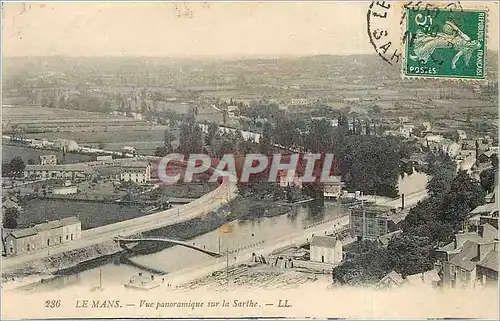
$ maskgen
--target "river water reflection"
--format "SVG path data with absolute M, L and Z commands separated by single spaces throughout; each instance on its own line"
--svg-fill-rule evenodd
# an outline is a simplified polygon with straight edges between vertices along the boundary
M 216 252 L 237 249 L 250 246 L 261 241 L 268 241 L 285 236 L 302 230 L 309 225 L 321 222 L 334 217 L 341 216 L 348 213 L 348 209 L 335 202 L 312 202 L 301 205 L 296 210 L 280 216 L 250 220 L 232 222 L 232 234 L 221 234 L 219 230 L 212 231 L 189 240 L 197 245 Z M 137 255 L 131 258 L 132 263 L 138 266 L 133 266 L 129 264 L 109 263 L 71 275 L 59 277 L 46 283 L 37 285 L 30 289 L 35 290 L 52 290 L 69 287 L 82 287 L 87 290 L 98 285 L 102 276 L 103 287 L 122 285 L 128 281 L 130 277 L 144 271 L 140 266 L 162 271 L 166 273 L 165 277 L 168 281 L 168 273 L 216 259 L 212 257 L 195 250 L 180 246 L 174 246 L 156 253 L 145 255 Z M 400 181 L 400 193 L 412 193 L 424 189 L 427 181 L 426 174 L 416 173 Z M 170 237 L 167 235 L 156 234 L 157 237 Z
M 309 225 L 348 213 L 347 209 L 342 207 L 337 203 L 324 203 L 324 205 L 313 202 L 298 207 L 296 211 L 292 211 L 284 215 L 268 218 L 262 218 L 251 220 L 239 220 L 232 222 L 232 234 L 223 234 L 218 230 L 212 231 L 189 240 L 201 247 L 218 252 L 219 248 L 223 252 L 250 246 L 261 241 L 269 241 L 301 230 Z M 129 264 L 109 263 L 71 275 L 61 276 L 48 282 L 34 286 L 31 290 L 46 290 L 70 287 L 82 287 L 89 289 L 99 285 L 101 275 L 103 286 L 111 286 L 122 285 L 128 281 L 130 277 L 144 271 L 140 266 L 162 271 L 167 274 L 164 278 L 168 279 L 168 273 L 203 263 L 215 259 L 198 251 L 181 246 L 175 246 L 153 254 L 133 256 L 130 260 L 138 266 L 133 266 Z M 168 235 L 157 234 L 157 237 L 168 237 Z

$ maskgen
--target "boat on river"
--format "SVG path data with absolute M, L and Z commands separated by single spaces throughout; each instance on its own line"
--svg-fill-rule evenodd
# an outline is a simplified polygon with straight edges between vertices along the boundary
M 150 276 L 152 277 L 147 277 L 142 275 L 142 273 L 139 273 L 139 275 L 131 277 L 128 282 L 123 285 L 127 288 L 138 290 L 151 290 L 151 289 L 159 287 L 161 283 L 161 281 L 155 280 L 154 274 Z

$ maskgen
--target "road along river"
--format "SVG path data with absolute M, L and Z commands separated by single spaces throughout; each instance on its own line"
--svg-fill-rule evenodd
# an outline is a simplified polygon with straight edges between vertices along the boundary
M 334 202 L 321 204 L 314 202 L 301 205 L 297 210 L 284 215 L 268 218 L 262 218 L 245 221 L 236 221 L 232 223 L 233 228 L 231 234 L 221 234 L 219 230 L 212 231 L 189 240 L 197 245 L 213 251 L 225 252 L 229 250 L 229 265 L 250 260 L 252 253 L 265 254 L 279 247 L 294 243 L 302 243 L 311 238 L 312 234 L 321 235 L 327 231 L 332 232 L 334 228 L 334 222 L 343 222 L 348 213 L 347 209 Z M 153 254 L 143 255 L 137 255 L 131 258 L 132 263 L 141 266 L 164 272 L 165 281 L 175 286 L 226 267 L 226 256 L 219 258 L 214 258 L 192 249 L 180 246 L 174 246 Z M 55 290 L 69 287 L 86 291 L 97 286 L 101 279 L 104 288 L 108 286 L 119 286 L 127 283 L 131 276 L 136 275 L 140 272 L 147 274 L 144 270 L 134 266 L 115 262 L 106 264 L 70 275 L 61 276 L 45 283 L 29 286 L 28 290 L 39 291 Z M 399 193 L 415 194 L 425 188 L 426 179 L 425 175 L 419 174 L 403 178 L 405 188 Z M 413 184 L 407 183 L 413 179 Z M 169 234 L 162 237 L 168 238 Z

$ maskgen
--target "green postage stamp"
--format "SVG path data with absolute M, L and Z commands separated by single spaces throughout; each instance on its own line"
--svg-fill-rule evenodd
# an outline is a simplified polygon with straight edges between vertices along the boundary
M 407 8 L 406 16 L 405 47 L 405 59 L 403 69 L 405 76 L 414 77 L 431 77 L 454 78 L 485 79 L 485 55 L 486 25 L 487 12 L 478 10 L 465 10 L 455 11 L 420 8 Z

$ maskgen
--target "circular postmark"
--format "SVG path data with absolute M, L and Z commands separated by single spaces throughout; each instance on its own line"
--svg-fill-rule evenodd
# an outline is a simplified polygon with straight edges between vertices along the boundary
M 400 29 L 398 25 L 399 13 L 400 11 L 396 3 L 387 1 L 375 1 L 370 4 L 367 14 L 367 29 L 369 40 L 371 44 L 377 53 L 384 61 L 390 65 L 396 65 L 401 61 L 403 52 L 402 51 Z
M 367 12 L 367 30 L 370 43 L 379 56 L 390 65 L 397 65 L 403 61 L 405 49 L 413 49 L 418 34 L 407 28 L 407 20 L 410 15 L 413 18 L 417 17 L 419 25 L 424 25 L 434 20 L 439 16 L 443 16 L 445 12 L 449 15 L 455 15 L 457 19 L 461 19 L 458 14 L 464 11 L 460 1 L 443 3 L 441 2 L 433 2 L 413 1 L 405 2 L 373 1 L 370 5 Z M 434 35 L 438 33 L 438 26 L 431 23 L 423 28 L 422 32 L 430 35 Z

